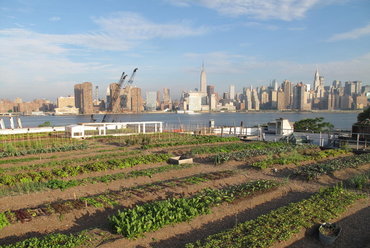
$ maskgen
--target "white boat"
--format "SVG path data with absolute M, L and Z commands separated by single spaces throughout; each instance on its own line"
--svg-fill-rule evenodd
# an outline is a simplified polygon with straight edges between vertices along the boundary
M 184 113 L 192 115 L 199 114 L 201 113 L 197 112 L 196 112 L 189 110 Z

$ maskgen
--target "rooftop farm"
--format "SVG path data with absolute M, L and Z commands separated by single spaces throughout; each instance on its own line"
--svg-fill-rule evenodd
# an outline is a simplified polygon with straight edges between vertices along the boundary
M 182 133 L 162 133 L 126 136 L 107 136 L 79 140 L 67 138 L 60 134 L 0 135 L 0 248 L 39 247 L 228 247 L 321 247 L 315 231 L 318 225 L 327 222 L 336 222 L 343 227 L 335 247 L 364 247 L 368 242 L 370 166 L 370 154 L 356 154 L 344 149 L 331 149 L 325 150 L 313 145 L 295 145 L 283 142 L 241 141 L 236 137 L 205 136 Z M 193 158 L 193 163 L 179 164 L 169 164 L 169 158 Z

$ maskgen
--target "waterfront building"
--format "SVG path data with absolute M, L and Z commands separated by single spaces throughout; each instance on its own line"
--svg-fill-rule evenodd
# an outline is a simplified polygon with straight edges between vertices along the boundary
M 252 110 L 252 95 L 251 90 L 252 89 L 244 87 L 246 88 L 243 88 L 244 99 L 245 105 L 245 110 Z
M 148 91 L 150 92 L 146 92 L 146 98 L 145 109 L 148 111 L 155 111 L 157 107 L 157 92 L 153 91 Z
M 292 82 L 288 81 L 289 80 L 284 80 L 283 84 L 282 85 L 282 89 L 284 93 L 284 96 L 285 100 L 283 109 L 291 109 L 292 107 L 293 99 L 293 95 Z
M 344 95 L 339 98 L 341 98 L 340 101 L 340 109 L 345 110 L 347 110 L 352 109 L 353 103 L 353 99 L 351 95 Z
M 14 111 L 14 102 L 9 100 L 4 99 L 0 99 L 0 113 L 9 113 Z
M 189 92 L 188 95 L 188 105 L 187 110 L 192 111 L 201 111 L 202 109 L 202 99 L 203 95 L 202 92 Z
M 296 109 L 302 111 L 306 111 L 311 109 L 311 107 L 308 103 L 307 97 L 308 99 L 308 94 L 306 85 L 301 82 L 302 83 L 298 83 L 294 88 L 294 99 L 293 103 L 294 109 Z
M 79 109 L 75 107 L 75 97 L 71 96 L 67 96 L 69 97 L 58 97 L 57 100 L 57 108 L 54 109 L 55 113 L 55 115 L 66 115 L 66 114 L 70 115 L 74 115 L 79 113 Z
M 354 109 L 362 109 L 368 106 L 368 100 L 366 95 L 364 94 L 360 95 L 359 95 L 355 97 L 354 102 Z
M 166 88 L 164 88 L 163 91 L 163 101 L 161 103 L 161 110 L 170 109 L 171 111 L 172 107 L 172 103 L 170 93 L 170 89 Z
M 71 107 L 75 107 L 75 97 L 73 96 L 70 96 L 66 97 L 58 97 L 57 100 L 57 108 Z
M 212 93 L 209 97 L 209 109 L 210 111 L 214 111 L 217 110 L 217 95 L 214 93 Z
M 93 113 L 93 109 L 92 84 L 91 82 L 85 82 L 81 84 L 76 84 L 74 87 L 75 103 L 75 107 L 79 109 L 81 115 L 82 114 L 91 114 Z
M 144 110 L 143 99 L 141 95 L 141 88 L 136 87 L 132 87 L 130 91 L 130 94 L 131 98 L 129 99 L 131 103 L 131 111 L 135 113 L 138 113 L 143 111 Z
M 269 93 L 266 91 L 264 91 L 260 93 L 260 108 L 263 109 L 268 109 L 270 108 Z
M 273 90 L 269 92 L 269 97 L 270 109 L 277 109 L 277 96 L 278 92 L 277 90 Z
M 285 92 L 280 89 L 277 93 L 277 110 L 284 110 L 286 109 L 285 96 Z
M 257 91 L 256 89 L 253 89 L 251 93 L 252 99 L 252 109 L 258 111 L 260 110 L 260 103 Z

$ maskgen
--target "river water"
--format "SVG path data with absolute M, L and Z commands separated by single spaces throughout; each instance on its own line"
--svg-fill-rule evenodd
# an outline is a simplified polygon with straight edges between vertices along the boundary
M 279 118 L 285 118 L 292 122 L 307 118 L 324 117 L 326 121 L 332 123 L 336 129 L 351 130 L 352 123 L 356 122 L 357 112 L 332 112 L 308 113 L 268 112 L 258 112 L 256 113 L 213 113 L 191 114 L 161 113 L 149 114 L 150 113 L 136 114 L 125 114 L 108 116 L 107 122 L 115 121 L 115 122 L 154 121 L 160 121 L 164 122 L 165 127 L 180 127 L 180 125 L 191 128 L 198 126 L 208 126 L 209 121 L 213 118 L 216 126 L 239 126 L 243 121 L 243 125 L 248 127 L 269 122 Z M 48 121 L 54 126 L 62 126 L 92 121 L 90 115 L 79 115 L 77 116 L 22 116 L 21 118 L 23 127 L 37 127 L 38 125 Z M 98 123 L 102 120 L 104 115 L 93 115 Z M 0 117 L 4 119 L 5 124 L 7 128 L 10 127 L 8 117 Z

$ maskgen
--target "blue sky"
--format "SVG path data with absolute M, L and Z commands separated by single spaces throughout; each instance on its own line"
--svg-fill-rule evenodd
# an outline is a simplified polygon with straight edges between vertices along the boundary
M 100 87 L 100 96 L 104 95 L 107 84 L 118 81 L 123 70 L 130 74 L 135 67 L 139 67 L 134 84 L 144 91 L 158 90 L 164 87 L 170 88 L 173 96 L 178 96 L 181 90 L 189 90 L 199 87 L 200 68 L 204 60 L 208 84 L 215 85 L 218 92 L 226 91 L 229 84 L 234 84 L 239 93 L 244 86 L 268 85 L 272 80 L 311 83 L 317 66 L 327 85 L 336 79 L 341 81 L 361 80 L 366 84 L 370 84 L 370 0 L 364 0 L 209 0 L 89 0 L 0 0 L 0 98 L 13 99 L 18 96 L 26 100 L 41 98 L 54 100 L 59 96 L 73 95 L 73 84 L 89 81 Z

